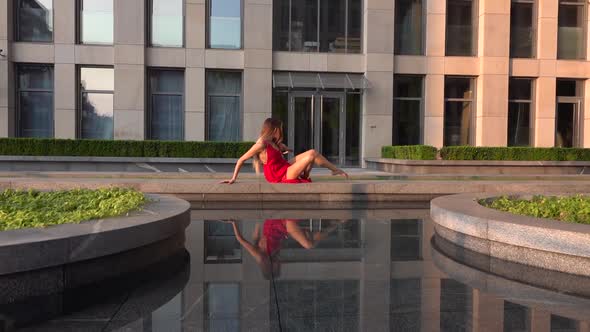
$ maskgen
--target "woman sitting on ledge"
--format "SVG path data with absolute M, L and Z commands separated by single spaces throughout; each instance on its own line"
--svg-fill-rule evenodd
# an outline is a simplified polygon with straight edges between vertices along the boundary
M 260 136 L 254 145 L 242 156 L 241 156 L 236 164 L 232 179 L 222 182 L 230 184 L 236 182 L 239 172 L 245 161 L 254 157 L 254 165 L 257 173 L 259 173 L 260 166 L 260 162 L 263 164 L 264 174 L 267 181 L 271 183 L 307 183 L 312 181 L 309 176 L 313 166 L 325 167 L 332 171 L 332 175 L 339 175 L 348 178 L 348 174 L 331 163 L 323 156 L 314 150 L 309 150 L 294 157 L 292 160 L 288 161 L 283 158 L 283 154 L 291 151 L 282 142 L 283 138 L 282 121 L 275 119 L 269 118 L 264 121 Z

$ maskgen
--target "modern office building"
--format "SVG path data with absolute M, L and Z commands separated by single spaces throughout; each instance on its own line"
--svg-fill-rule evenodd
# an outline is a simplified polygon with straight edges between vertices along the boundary
M 339 164 L 358 165 L 363 158 L 378 156 L 382 145 L 403 144 L 501 146 L 512 145 L 590 147 L 590 112 L 587 112 L 590 69 L 588 58 L 588 1 L 580 0 L 167 0 L 0 0 L 0 137 L 31 137 L 234 141 L 256 139 L 262 121 L 271 115 L 284 119 L 287 143 L 299 151 L 314 147 Z

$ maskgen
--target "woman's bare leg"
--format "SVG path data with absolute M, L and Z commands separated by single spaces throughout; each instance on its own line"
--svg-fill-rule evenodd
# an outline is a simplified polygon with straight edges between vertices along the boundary
M 304 172 L 308 169 L 313 165 L 327 168 L 332 171 L 332 175 L 342 175 L 348 177 L 348 176 L 345 172 L 338 168 L 330 162 L 323 156 L 314 150 L 310 150 L 295 157 L 295 162 L 288 168 L 286 176 L 288 180 L 292 180 L 296 179 Z

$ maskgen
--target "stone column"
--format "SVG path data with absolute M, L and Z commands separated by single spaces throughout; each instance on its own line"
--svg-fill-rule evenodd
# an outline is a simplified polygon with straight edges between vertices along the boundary
M 78 91 L 76 84 L 75 45 L 76 17 L 75 6 L 71 0 L 53 0 L 54 16 L 54 37 L 55 49 L 54 82 L 54 99 L 55 109 L 54 118 L 55 138 L 63 138 L 72 139 L 76 138 L 76 98 Z
M 205 83 L 204 54 L 206 35 L 206 17 L 205 0 L 185 0 L 185 37 L 186 57 L 185 84 L 185 140 L 190 141 L 203 141 L 205 138 Z
M 500 299 L 484 293 L 475 289 L 473 291 L 473 332 L 484 331 L 503 331 L 504 321 L 503 322 L 504 315 L 504 301 Z
M 190 278 L 182 293 L 183 298 L 182 302 L 183 308 L 182 312 L 186 321 L 196 322 L 200 322 L 204 320 L 203 314 L 204 298 L 205 291 L 204 286 L 204 269 L 205 243 L 204 239 L 205 225 L 203 221 L 199 220 L 193 220 L 185 231 L 186 239 L 198 239 L 198 241 L 186 241 L 185 246 L 187 250 L 192 253 L 190 257 Z
M 363 20 L 364 24 L 364 32 L 363 41 L 364 45 L 366 78 L 371 82 L 371 87 L 366 90 L 363 97 L 361 155 L 362 159 L 369 157 L 380 157 L 381 146 L 392 144 L 393 110 L 393 82 L 394 38 L 394 0 L 366 0 L 364 4 Z
M 272 115 L 272 19 L 273 12 L 272 0 L 244 0 L 244 56 L 243 89 L 243 140 L 254 141 L 258 136 L 262 122 Z
M 558 2 L 550 0 L 542 0 L 538 2 L 538 26 L 537 53 L 539 60 L 539 77 L 536 82 L 535 107 L 533 137 L 534 146 L 539 147 L 554 147 L 555 118 L 556 102 L 556 80 L 557 30 Z
M 12 5 L 13 1 L 5 0 L 0 0 L 0 49 L 2 49 L 2 54 L 0 57 L 0 137 L 5 137 L 14 136 L 15 132 L 14 107 L 14 86 L 10 79 L 12 72 L 12 64 L 9 60 L 10 56 L 9 42 L 11 41 L 12 29 Z
M 508 83 L 510 42 L 510 0 L 484 0 L 479 2 L 479 21 L 478 25 L 479 33 L 478 50 L 480 69 L 480 74 L 477 81 L 475 135 L 475 146 L 507 146 L 508 96 Z
M 115 66 L 114 119 L 114 139 L 120 139 L 143 140 L 145 135 L 145 52 L 146 2 L 142 0 L 128 0 L 124 1 L 114 1 L 114 32 Z
M 549 332 L 551 324 L 551 315 L 548 311 L 532 308 L 530 310 L 530 319 L 531 327 L 530 332 Z
M 446 0 L 440 0 L 438 1 L 427 1 L 426 19 L 427 21 L 426 30 L 427 28 L 426 37 L 427 74 L 425 78 L 425 89 L 424 98 L 425 102 L 424 135 L 423 142 L 427 145 L 431 145 L 439 148 L 443 146 L 444 112 L 444 68 L 446 16 Z

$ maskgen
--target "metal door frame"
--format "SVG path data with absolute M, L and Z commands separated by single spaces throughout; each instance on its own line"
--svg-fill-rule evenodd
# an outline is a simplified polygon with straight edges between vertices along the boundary
M 555 111 L 554 138 L 554 147 L 557 143 L 556 138 L 557 128 L 558 114 L 559 104 L 570 104 L 574 106 L 573 133 L 573 141 L 572 143 L 573 147 L 580 147 L 582 142 L 580 134 L 582 133 L 582 101 L 580 97 L 568 97 L 559 96 L 557 99 Z
M 288 123 L 289 123 L 287 136 L 290 144 L 294 144 L 296 128 L 295 117 L 295 98 L 312 98 L 312 104 L 311 114 L 312 128 L 311 130 L 312 134 L 311 140 L 313 143 L 313 148 L 323 154 L 322 141 L 323 98 L 334 98 L 340 100 L 339 121 L 339 136 L 338 159 L 338 164 L 344 165 L 346 156 L 346 111 L 346 92 L 324 91 L 290 91 L 288 97 L 289 101 L 288 110 Z M 293 153 L 289 153 L 289 157 L 293 158 Z

